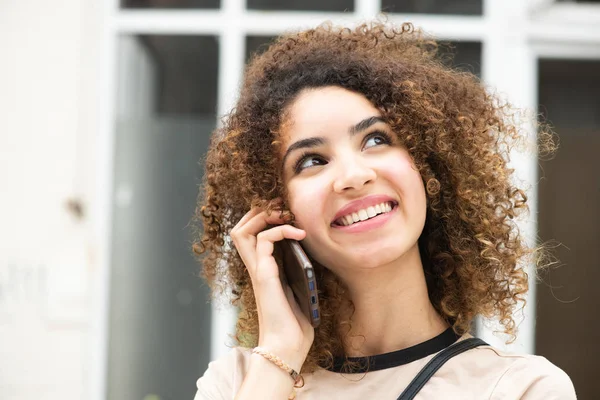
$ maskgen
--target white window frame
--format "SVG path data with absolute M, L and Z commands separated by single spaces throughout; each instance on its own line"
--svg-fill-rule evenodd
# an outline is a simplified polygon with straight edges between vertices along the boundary
M 221 10 L 125 10 L 120 8 L 118 0 L 105 0 L 102 12 L 101 62 L 98 89 L 101 99 L 99 134 L 97 144 L 96 191 L 102 195 L 92 211 L 98 253 L 98 279 L 93 282 L 93 302 L 90 351 L 92 362 L 89 374 L 89 399 L 98 400 L 106 399 L 110 278 L 111 231 L 113 196 L 114 144 L 117 90 L 117 46 L 120 35 L 153 34 L 196 35 L 215 35 L 219 37 L 218 116 L 222 115 L 232 108 L 236 98 L 244 64 L 246 35 L 276 35 L 294 29 L 312 27 L 326 20 L 351 25 L 374 18 L 380 9 L 381 0 L 355 0 L 355 11 L 351 13 L 301 12 L 265 12 L 245 10 L 246 0 L 221 0 Z M 569 3 L 555 3 L 551 0 L 484 0 L 483 16 L 448 16 L 409 14 L 389 14 L 392 22 L 410 21 L 442 40 L 477 41 L 482 43 L 482 78 L 486 83 L 511 100 L 513 104 L 537 112 L 537 66 L 539 58 L 580 59 L 600 59 L 600 6 Z M 502 337 L 494 336 L 491 329 L 478 322 L 478 335 L 498 347 L 533 354 L 535 337 L 535 285 L 532 281 L 518 340 L 512 346 L 505 346 Z M 227 333 L 232 331 L 235 319 L 235 312 L 213 310 L 211 359 L 218 357 L 228 350 L 223 341 Z M 537 180 L 537 159 L 526 155 L 514 154 L 513 162 L 525 184 L 534 188 Z M 531 216 L 521 228 L 531 243 L 535 240 L 537 228 L 537 195 L 534 189 L 530 194 Z

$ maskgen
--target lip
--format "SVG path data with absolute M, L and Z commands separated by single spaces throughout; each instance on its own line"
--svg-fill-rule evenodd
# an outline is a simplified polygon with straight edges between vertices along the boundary
M 387 195 L 372 195 L 351 202 L 342 207 L 336 214 L 333 219 L 331 225 L 335 226 L 334 222 L 340 218 L 344 216 L 358 211 L 362 209 L 366 209 L 367 207 L 372 206 L 386 202 L 392 202 L 396 205 L 398 202 L 391 197 Z
M 348 226 L 344 226 L 332 225 L 332 228 L 338 230 L 338 232 L 350 234 L 355 234 L 372 231 L 373 230 L 381 227 L 387 223 L 395 214 L 398 209 L 398 205 L 394 205 L 391 211 L 386 213 L 380 214 L 372 218 L 352 224 Z

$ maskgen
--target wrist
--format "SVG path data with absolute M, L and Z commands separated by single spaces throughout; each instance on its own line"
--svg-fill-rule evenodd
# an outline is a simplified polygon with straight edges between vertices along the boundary
M 258 354 L 251 353 L 248 371 L 245 376 L 244 381 L 236 399 L 253 399 L 257 398 L 288 399 L 295 397 L 294 381 L 287 373 L 271 362 Z M 262 395 L 257 397 L 257 393 Z
M 307 356 L 307 352 L 292 348 L 288 347 L 280 347 L 266 344 L 264 345 L 260 344 L 256 349 L 262 349 L 267 352 L 280 359 L 284 363 L 288 366 L 295 371 L 299 373 L 304 363 Z
M 294 381 L 289 374 L 284 370 L 272 362 L 261 355 L 256 353 L 252 353 L 250 359 L 250 365 L 251 369 L 255 369 L 257 371 L 263 376 L 268 375 L 271 381 L 275 379 L 281 384 L 285 386 L 293 387 Z
M 294 387 L 301 387 L 305 384 L 303 378 L 298 371 L 293 368 L 283 360 L 279 357 L 271 352 L 263 348 L 259 347 L 255 347 L 252 351 L 252 353 L 257 354 L 261 356 L 275 365 L 291 377 L 294 382 Z

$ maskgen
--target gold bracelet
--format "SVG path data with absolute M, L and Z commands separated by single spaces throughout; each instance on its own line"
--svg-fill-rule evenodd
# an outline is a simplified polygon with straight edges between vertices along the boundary
M 293 379 L 295 388 L 300 388 L 304 386 L 304 380 L 301 374 L 297 372 L 277 356 L 263 348 L 259 347 L 255 347 L 252 352 L 260 355 L 273 363 L 289 374 L 292 379 Z

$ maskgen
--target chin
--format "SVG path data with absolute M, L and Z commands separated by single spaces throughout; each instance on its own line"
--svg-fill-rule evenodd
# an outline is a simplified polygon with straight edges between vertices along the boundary
M 397 244 L 393 246 L 386 246 L 375 248 L 372 246 L 367 248 L 358 246 L 351 249 L 335 258 L 332 270 L 347 269 L 370 270 L 393 263 L 407 253 L 408 247 Z
M 407 243 L 405 238 L 392 238 L 388 237 L 387 240 L 376 240 L 369 243 L 349 245 L 346 249 L 338 243 L 333 249 L 322 245 L 327 242 L 327 239 L 303 241 L 305 249 L 317 262 L 331 270 L 336 271 L 349 268 L 356 269 L 374 269 L 392 263 L 406 255 L 416 248 L 418 252 L 418 247 L 417 243 Z
M 365 251 L 356 253 L 351 255 L 352 260 L 352 264 L 361 269 L 374 269 L 378 267 L 392 263 L 396 260 L 402 256 L 402 252 L 399 252 L 397 248 L 395 249 L 381 249 L 377 251 Z

